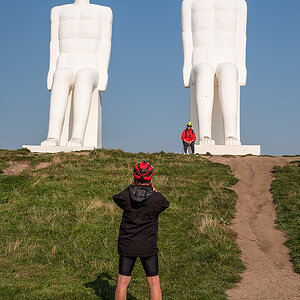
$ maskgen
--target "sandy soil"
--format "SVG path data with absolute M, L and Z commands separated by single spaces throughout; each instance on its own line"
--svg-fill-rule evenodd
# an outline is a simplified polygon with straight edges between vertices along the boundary
M 283 300 L 290 299 L 300 299 L 300 275 L 294 272 L 289 257 L 288 250 L 283 244 L 286 240 L 285 234 L 275 229 L 274 223 L 276 216 L 275 207 L 272 196 L 270 192 L 271 183 L 274 179 L 271 172 L 274 166 L 283 166 L 294 160 L 299 160 L 299 157 L 256 157 L 252 156 L 244 157 L 227 157 L 213 156 L 209 160 L 230 165 L 234 174 L 239 180 L 238 184 L 233 187 L 239 198 L 237 205 L 237 211 L 236 218 L 233 223 L 233 229 L 238 235 L 237 241 L 242 252 L 241 257 L 247 269 L 242 275 L 242 281 L 233 289 L 227 292 L 229 299 L 238 300 L 244 299 L 251 300 L 257 299 L 264 300 L 268 299 L 272 300 L 279 299 Z

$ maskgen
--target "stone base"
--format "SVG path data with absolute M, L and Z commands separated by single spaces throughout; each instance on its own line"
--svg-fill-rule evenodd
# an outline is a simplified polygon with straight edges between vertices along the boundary
M 254 155 L 259 155 L 261 154 L 261 150 L 259 145 L 253 145 L 231 146 L 221 145 L 209 146 L 195 145 L 195 153 L 200 154 L 205 154 L 208 152 L 212 155 L 245 155 L 249 154 Z
M 45 147 L 39 146 L 35 146 L 23 145 L 22 148 L 24 148 L 28 149 L 32 152 L 39 153 L 52 153 L 67 152 L 82 151 L 86 151 L 93 150 L 96 148 L 94 147 L 89 147 L 85 146 L 81 147 L 75 147 L 61 146 Z

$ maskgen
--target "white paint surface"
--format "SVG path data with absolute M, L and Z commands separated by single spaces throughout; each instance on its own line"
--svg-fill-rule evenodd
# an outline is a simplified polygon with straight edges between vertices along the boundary
M 260 146 L 255 145 L 245 146 L 247 145 L 239 146 L 237 145 L 233 146 L 219 145 L 211 146 L 195 145 L 195 154 L 206 154 L 207 152 L 213 155 L 245 155 L 249 154 L 254 155 L 260 155 L 261 151 Z
M 72 146 L 51 146 L 47 147 L 43 146 L 37 146 L 23 145 L 23 147 L 21 148 L 27 149 L 34 153 L 54 153 L 67 152 L 86 151 L 94 150 L 96 148 L 94 147 L 84 147 L 76 146 L 78 147 Z
M 241 145 L 240 140 L 240 86 L 245 86 L 247 77 L 246 62 L 246 39 L 247 5 L 245 0 L 183 0 L 182 5 L 182 32 L 184 59 L 183 72 L 184 87 L 191 89 L 190 94 L 190 120 L 194 125 L 194 129 L 197 135 L 197 142 L 201 145 Z
M 68 146 L 75 147 L 88 146 L 98 148 L 102 148 L 102 130 L 101 121 L 102 107 L 99 92 L 105 91 L 108 83 L 108 69 L 110 59 L 113 15 L 109 7 L 91 4 L 89 0 L 75 0 L 74 4 L 58 6 L 53 8 L 51 14 L 50 64 L 47 82 L 48 88 L 51 92 L 48 138 L 40 145 L 44 147 Z

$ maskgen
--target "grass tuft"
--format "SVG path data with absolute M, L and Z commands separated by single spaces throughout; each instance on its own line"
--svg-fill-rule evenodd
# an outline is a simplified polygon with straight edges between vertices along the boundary
M 286 244 L 290 251 L 290 256 L 294 266 L 294 270 L 298 273 L 300 273 L 300 166 L 299 161 L 295 161 L 284 167 L 274 167 L 275 179 L 272 184 L 271 190 L 273 194 L 275 205 L 276 203 L 277 218 L 276 222 L 277 224 L 277 228 L 283 231 L 287 234 L 288 240 Z

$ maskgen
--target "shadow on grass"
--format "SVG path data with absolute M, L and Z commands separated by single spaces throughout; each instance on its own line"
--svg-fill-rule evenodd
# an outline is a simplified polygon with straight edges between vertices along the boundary
M 95 295 L 99 297 L 103 300 L 110 300 L 114 299 L 115 295 L 116 284 L 115 279 L 114 279 L 107 273 L 101 273 L 94 281 L 86 283 L 83 285 L 87 288 L 91 288 L 95 291 Z M 138 299 L 127 292 L 127 300 L 138 300 Z

